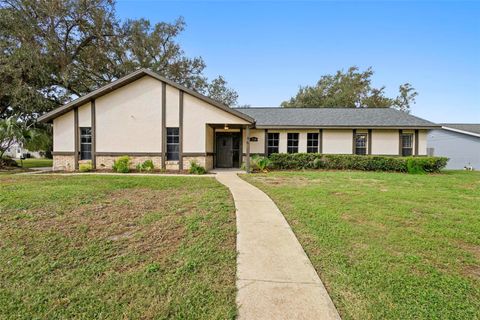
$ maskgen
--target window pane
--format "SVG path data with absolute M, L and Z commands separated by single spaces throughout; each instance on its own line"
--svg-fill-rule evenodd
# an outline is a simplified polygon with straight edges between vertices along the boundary
M 297 133 L 288 133 L 287 136 L 287 153 L 298 153 L 298 144 L 299 134 Z
M 411 148 L 413 144 L 413 134 L 403 134 L 402 137 L 402 147 L 405 148 Z
M 81 127 L 80 130 L 80 160 L 91 160 L 92 156 L 91 155 L 92 146 L 91 145 L 92 140 L 91 135 L 91 128 L 89 127 Z
M 317 133 L 307 133 L 307 153 L 318 153 L 319 138 L 319 134 Z
M 268 155 L 279 152 L 279 133 L 268 133 L 267 136 L 267 151 Z
M 355 137 L 355 154 L 360 155 L 366 155 L 367 153 L 367 134 L 360 133 L 362 134 L 356 134 Z
M 166 159 L 169 161 L 174 161 L 179 160 L 179 144 L 180 140 L 179 133 L 179 128 L 177 127 L 173 127 L 169 128 L 166 128 L 167 134 L 166 138 L 167 142 Z
M 413 134 L 402 134 L 402 156 L 411 156 L 413 153 Z

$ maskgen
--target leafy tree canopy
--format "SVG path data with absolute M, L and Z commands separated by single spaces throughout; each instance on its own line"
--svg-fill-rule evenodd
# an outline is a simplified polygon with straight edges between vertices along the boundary
M 31 123 L 40 115 L 58 106 L 140 68 L 148 68 L 172 80 L 229 105 L 235 104 L 238 96 L 227 84 L 222 76 L 209 82 L 203 73 L 206 66 L 201 57 L 188 58 L 175 38 L 185 29 L 185 22 L 181 17 L 172 23 L 161 22 L 153 25 L 146 19 L 122 21 L 115 15 L 115 3 L 111 0 L 88 0 L 48 1 L 26 0 L 0 0 L 0 118 L 5 119 L 13 116 L 26 123 Z
M 317 84 L 313 86 L 300 87 L 299 92 L 289 100 L 282 102 L 281 107 L 300 107 L 304 108 L 309 107 L 338 108 L 395 108 L 405 112 L 409 112 L 411 104 L 415 103 L 416 91 L 408 82 L 399 86 L 399 95 L 395 98 L 386 97 L 384 91 L 386 87 L 374 88 L 371 83 L 374 72 L 371 67 L 364 71 L 360 71 L 358 67 L 352 66 L 345 72 L 341 70 L 332 75 L 328 74 L 321 77 Z

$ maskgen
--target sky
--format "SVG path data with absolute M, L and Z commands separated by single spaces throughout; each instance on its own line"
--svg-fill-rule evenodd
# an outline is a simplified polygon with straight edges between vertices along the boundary
M 281 102 L 295 95 L 300 85 L 313 85 L 323 76 L 354 65 L 364 69 L 370 67 L 374 69 L 373 86 L 385 86 L 387 95 L 393 97 L 397 96 L 399 84 L 410 82 L 419 94 L 412 108 L 412 114 L 436 122 L 480 123 L 480 1 L 463 2 L 459 1 L 397 1 L 371 1 L 367 2 L 325 1 L 143 1 L 117 0 L 116 10 L 121 19 L 136 18 L 146 18 L 153 22 L 172 22 L 181 15 L 187 23 L 186 29 L 177 39 L 188 57 L 201 56 L 207 64 L 205 73 L 211 80 L 220 74 L 225 77 L 229 85 L 239 93 L 238 104 L 256 106 L 279 106 Z

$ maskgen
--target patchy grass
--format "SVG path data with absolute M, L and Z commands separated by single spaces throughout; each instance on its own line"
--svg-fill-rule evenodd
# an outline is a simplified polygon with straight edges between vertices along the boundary
M 50 167 L 54 164 L 52 159 L 38 158 L 27 158 L 29 159 L 21 160 L 15 160 L 19 166 L 22 166 L 22 162 L 23 164 L 23 168 L 27 168 L 46 167 Z
M 24 176 L 2 175 L 0 182 L 0 319 L 63 319 L 67 318 L 104 319 L 138 318 L 149 319 L 233 319 L 236 313 L 235 298 L 235 219 L 233 202 L 227 189 L 211 178 L 160 177 L 78 176 Z
M 480 319 L 480 172 L 459 172 L 434 175 L 412 175 L 393 173 L 342 172 L 278 172 L 246 176 L 242 177 L 267 192 L 281 209 L 306 251 L 344 319 Z

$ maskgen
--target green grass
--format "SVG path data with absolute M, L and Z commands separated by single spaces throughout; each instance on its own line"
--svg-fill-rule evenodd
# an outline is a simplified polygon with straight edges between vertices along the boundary
M 54 164 L 52 159 L 38 158 L 28 158 L 30 159 L 21 160 L 16 160 L 17 164 L 22 167 L 22 161 L 23 163 L 23 168 L 27 168 L 44 167 L 50 167 Z
M 235 207 L 228 190 L 211 178 L 166 177 L 70 176 L 41 175 L 29 176 L 1 175 L 0 181 L 0 319 L 139 319 L 232 319 L 236 316 L 235 295 Z
M 480 319 L 480 172 L 459 172 L 431 175 L 413 175 L 394 173 L 339 172 L 275 172 L 267 174 L 258 174 L 242 177 L 268 193 L 285 215 L 327 288 L 343 319 Z

